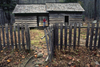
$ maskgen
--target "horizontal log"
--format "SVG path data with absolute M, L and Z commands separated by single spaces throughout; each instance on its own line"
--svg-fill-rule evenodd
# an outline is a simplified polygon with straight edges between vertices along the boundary
M 14 22 L 16 23 L 20 23 L 18 24 L 23 23 L 34 24 L 34 23 L 37 24 L 37 22 Z
M 64 21 L 50 21 L 50 23 L 64 23 Z
M 15 19 L 30 19 L 28 20 L 33 19 L 37 19 L 37 17 L 35 16 L 15 16 Z
M 37 20 L 16 20 L 15 18 L 15 22 L 37 22 Z
M 65 21 L 62 19 L 49 19 L 49 21 Z
M 83 19 L 77 18 L 71 18 L 68 20 L 75 20 L 79 21 Z

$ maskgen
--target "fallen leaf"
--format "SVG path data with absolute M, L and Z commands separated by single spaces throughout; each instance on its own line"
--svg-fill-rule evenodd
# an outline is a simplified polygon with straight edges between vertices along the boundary
M 37 55 L 33 55 L 35 56 L 36 59 L 37 57 Z
M 23 54 L 22 56 L 23 60 L 25 57 Z
M 3 50 L 0 51 L 3 52 Z
M 9 60 L 8 58 L 7 62 L 11 62 L 10 58 Z

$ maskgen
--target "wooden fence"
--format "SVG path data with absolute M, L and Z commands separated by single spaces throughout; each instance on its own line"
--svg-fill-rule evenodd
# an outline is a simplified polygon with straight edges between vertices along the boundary
M 5 24 L 5 26 L 1 25 L 0 28 L 0 50 L 1 50 L 6 47 L 6 48 L 11 49 L 9 48 L 14 49 L 14 48 L 17 49 L 21 50 L 22 48 L 25 49 L 31 50 L 30 49 L 30 35 L 29 31 L 30 31 L 27 24 L 24 25 L 23 23 L 20 25 L 18 24 L 14 25 L 16 24 L 13 25 L 9 24 Z M 16 25 L 17 25 L 17 26 L 16 27 Z
M 75 22 L 73 27 L 71 23 L 69 26 L 68 26 L 66 23 L 64 27 L 63 24 L 56 24 L 52 26 L 47 28 L 48 29 L 44 29 L 46 41 L 47 45 L 48 53 L 49 56 L 53 56 L 55 49 L 60 49 L 58 50 L 67 49 L 70 51 L 70 50 L 73 46 L 73 49 L 77 49 L 75 48 L 80 46 L 80 37 L 81 33 L 80 32 L 82 31 L 81 28 L 85 28 L 88 30 L 84 31 L 86 34 L 86 43 L 83 45 L 85 46 L 91 50 L 93 50 L 99 48 L 100 48 L 100 34 L 99 27 L 100 29 L 99 24 L 98 21 L 95 25 L 95 23 L 91 23 L 91 28 L 89 22 L 87 27 L 81 27 L 79 23 L 79 26 L 77 26 L 77 22 L 76 24 Z M 97 37 L 99 37 L 98 42 L 97 44 Z M 48 58 L 51 60 L 51 57 Z M 95 35 L 94 35 L 94 31 L 95 31 Z M 90 38 L 89 40 L 89 36 L 90 34 Z M 94 41 L 93 38 L 93 36 L 94 37 Z M 69 34 L 68 32 L 69 30 Z M 72 32 L 73 30 L 73 34 Z M 77 34 L 79 35 L 76 35 Z

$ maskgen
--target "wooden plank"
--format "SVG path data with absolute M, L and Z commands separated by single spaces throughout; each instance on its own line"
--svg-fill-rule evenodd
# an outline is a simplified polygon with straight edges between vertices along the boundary
M 13 40 L 12 28 L 12 25 L 10 23 L 10 33 L 11 43 L 12 49 L 14 49 Z
M 95 35 L 94 44 L 94 49 L 96 49 L 97 40 L 98 30 L 99 23 L 97 21 L 97 27 L 95 31 Z
M 73 40 L 74 38 L 73 43 L 73 47 L 75 50 L 76 46 L 76 28 L 77 24 L 75 22 L 74 25 L 74 36 Z
M 70 22 L 69 33 L 69 52 L 70 50 L 72 39 L 72 24 Z
M 49 21 L 64 21 L 62 17 L 62 20 L 61 18 L 57 19 L 59 18 L 52 18 L 54 19 L 49 19 Z
M 21 24 L 21 28 L 22 40 L 22 45 L 23 49 L 25 49 L 24 38 L 24 30 L 23 23 Z
M 19 24 L 17 24 L 18 34 L 18 40 L 19 46 L 19 50 L 21 50 L 20 39 L 20 31 Z
M 2 50 L 2 46 L 1 39 L 1 27 L 0 29 L 0 50 Z
M 99 31 L 99 36 L 98 45 L 99 50 L 100 48 L 100 29 Z
M 94 23 L 92 23 L 91 33 L 90 42 L 90 48 L 89 46 L 90 50 L 92 50 L 92 45 L 93 39 L 94 27 Z
M 16 32 L 16 27 L 14 23 L 14 33 L 15 45 L 16 50 L 17 48 L 17 43 Z
M 53 49 L 52 47 L 53 53 L 53 57 L 55 54 L 55 49 L 54 51 L 55 47 L 55 23 L 53 26 Z
M 47 44 L 47 48 L 48 56 L 50 56 L 49 51 L 49 49 L 47 37 L 46 29 L 44 29 L 45 36 L 46 44 Z M 50 57 L 49 60 L 51 60 Z
M 86 46 L 88 49 L 88 44 L 89 36 L 90 24 L 88 22 L 87 31 L 86 42 Z
M 53 45 L 54 47 L 53 42 L 53 26 L 50 26 L 51 38 L 51 58 L 53 58 Z
M 74 18 L 70 19 L 70 21 L 82 21 L 82 19 L 72 19 Z
M 2 24 L 2 28 L 3 40 L 3 45 L 5 48 L 5 35 L 4 30 L 4 26 Z
M 25 25 L 25 32 L 26 42 L 27 50 L 28 48 L 28 35 L 27 30 L 28 32 L 27 25 L 26 23 Z
M 29 37 L 30 39 L 29 35 L 28 26 L 29 25 L 25 24 L 25 31 L 26 41 L 27 49 L 30 50 L 30 44 L 29 39 L 30 41 Z
M 37 20 L 19 20 L 15 19 L 15 22 L 36 22 L 37 24 Z
M 9 50 L 9 37 L 8 28 L 8 24 L 5 24 L 6 35 L 7 41 L 7 46 Z
M 50 27 L 48 27 L 47 30 L 49 38 L 49 43 L 50 49 L 50 53 L 52 53 L 52 47 L 51 40 L 51 36 Z M 49 58 L 50 56 L 50 62 L 52 57 L 51 55 L 53 54 L 50 54 Z
M 31 43 L 31 42 L 30 38 L 31 40 L 30 35 L 30 28 L 28 26 L 28 35 L 29 45 L 29 49 L 30 51 Z
M 63 44 L 63 24 L 60 24 L 60 50 L 62 50 Z
M 80 34 L 81 28 L 80 30 L 81 26 L 80 28 L 80 22 L 79 24 L 78 35 L 78 46 L 79 48 L 80 40 Z
M 65 50 L 67 47 L 67 22 L 65 25 Z
M 81 16 L 75 15 L 71 15 L 70 18 L 82 18 L 82 14 Z
M 55 44 L 57 47 L 58 49 L 58 24 L 55 24 Z
M 37 22 L 23 22 L 24 24 L 26 23 L 29 24 L 37 24 Z M 21 24 L 22 22 L 18 22 L 18 21 L 14 23 L 18 23 Z

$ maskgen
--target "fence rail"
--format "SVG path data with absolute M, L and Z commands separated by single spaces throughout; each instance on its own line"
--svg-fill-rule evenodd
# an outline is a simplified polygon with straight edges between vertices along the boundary
M 85 46 L 91 50 L 94 50 L 98 48 L 96 47 L 100 48 L 100 32 L 99 27 L 100 29 L 98 21 L 97 23 L 91 23 L 91 27 L 90 28 L 90 23 L 88 23 L 87 27 L 81 27 L 79 23 L 79 25 L 77 28 L 77 22 L 76 24 L 75 22 L 73 27 L 71 23 L 69 26 L 68 26 L 66 23 L 64 27 L 63 24 L 54 24 L 53 26 L 49 27 L 46 29 L 44 29 L 45 33 L 45 36 L 44 37 L 46 38 L 46 42 L 48 46 L 47 47 L 48 51 L 48 55 L 50 56 L 54 56 L 53 55 L 56 49 L 61 50 L 66 49 L 64 50 L 68 49 L 70 52 L 70 50 L 73 46 L 73 49 L 77 49 L 75 48 L 80 46 L 80 41 L 81 43 L 80 39 L 81 33 L 82 30 L 80 29 L 85 28 L 88 30 L 84 31 L 86 33 L 86 37 L 85 42 L 87 42 L 83 45 Z M 49 57 L 50 60 L 53 58 Z M 49 29 L 51 31 L 46 31 Z M 95 35 L 94 36 L 94 31 L 95 31 Z M 96 38 L 99 36 L 99 39 Z M 90 34 L 90 38 L 89 36 Z M 98 44 L 97 42 L 98 40 Z M 52 36 L 49 36 L 50 35 Z M 94 37 L 94 40 L 93 38 Z M 53 43 L 50 43 L 51 42 Z
M 5 47 L 7 47 L 9 50 L 10 48 L 15 49 L 13 48 L 21 50 L 23 48 L 24 49 L 28 49 L 29 51 L 30 47 L 30 33 L 29 32 L 30 30 L 27 24 L 26 23 L 24 27 L 24 25 L 23 22 L 20 26 L 18 23 L 16 27 L 15 23 L 14 25 L 9 24 L 5 24 L 5 26 L 3 25 L 0 26 L 0 50 L 1 50 Z M 26 40 L 25 41 L 25 39 L 26 39 Z

